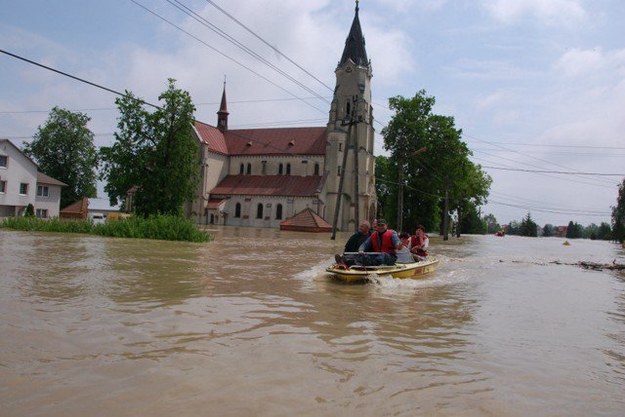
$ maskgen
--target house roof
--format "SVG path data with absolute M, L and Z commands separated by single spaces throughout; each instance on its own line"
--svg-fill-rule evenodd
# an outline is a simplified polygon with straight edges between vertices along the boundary
M 203 123 L 195 121 L 194 126 L 198 134 L 201 141 L 206 144 L 210 152 L 211 151 L 220 154 L 227 155 L 228 151 L 225 140 L 224 135 L 219 129 L 213 126 Z
M 64 186 L 68 185 L 60 181 L 41 172 L 37 172 L 37 183 L 52 185 Z
M 73 203 L 72 203 L 61 210 L 60 211 L 61 214 L 78 213 L 82 214 L 86 214 L 88 209 L 89 203 L 89 202 L 88 198 L 84 197 L 84 198 Z
M 251 195 L 274 196 L 311 197 L 319 193 L 325 181 L 325 177 L 321 176 L 301 176 L 279 175 L 228 175 L 217 186 L 209 192 L 213 195 Z
M 304 210 L 285 220 L 280 223 L 280 229 L 283 230 L 297 231 L 318 232 L 330 232 L 333 227 L 317 214 L 310 208 L 303 209 Z
M 224 199 L 211 199 L 207 202 L 206 207 L 208 209 L 217 209 L 221 207 L 219 206 L 222 206 L 226 200 Z
M 201 141 L 208 146 L 209 151 L 225 155 L 325 155 L 327 132 L 325 127 L 274 128 L 264 129 L 245 129 L 229 130 L 222 132 L 216 127 L 196 121 L 194 125 Z
M 327 131 L 325 127 L 302 127 L 300 128 L 243 129 L 237 130 L 229 130 L 225 132 L 225 137 L 229 155 L 325 155 L 327 136 Z

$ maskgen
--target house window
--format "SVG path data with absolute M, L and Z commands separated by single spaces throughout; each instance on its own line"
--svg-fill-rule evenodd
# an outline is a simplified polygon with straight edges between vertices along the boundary
M 314 175 L 317 176 L 318 176 L 320 171 L 320 167 L 319 163 L 315 163 L 314 170 Z
M 283 163 L 281 163 L 279 164 L 278 175 L 282 175 L 283 173 Z
M 6 181 L 0 181 L 0 193 L 6 193 L 6 187 L 7 189 L 6 182 Z
M 282 204 L 277 204 L 276 211 L 276 219 L 280 220 L 281 218 L 282 220 Z
M 251 175 L 251 169 L 252 171 L 251 163 L 248 163 L 247 166 L 247 174 L 250 175 Z
M 240 203 L 236 203 L 235 209 L 235 213 L 234 217 L 236 218 L 240 218 L 241 216 L 241 205 Z
M 5 155 L 0 155 L 0 167 L 4 167 L 6 168 L 8 164 L 8 157 Z
M 20 195 L 27 195 L 28 193 L 28 183 L 20 183 L 20 187 L 19 192 Z
M 286 175 L 290 175 L 291 173 L 291 167 L 290 163 L 287 163 L 286 166 Z
M 36 209 L 36 217 L 39 218 L 48 218 L 48 210 L 46 209 Z
M 242 162 L 240 165 L 240 174 L 244 174 L 244 165 Z
M 38 185 L 37 188 L 37 196 L 42 197 L 48 197 L 49 195 L 49 187 L 47 186 Z
M 263 217 L 263 204 L 261 203 L 260 202 L 257 206 L 257 213 L 256 218 L 258 219 L 262 219 Z

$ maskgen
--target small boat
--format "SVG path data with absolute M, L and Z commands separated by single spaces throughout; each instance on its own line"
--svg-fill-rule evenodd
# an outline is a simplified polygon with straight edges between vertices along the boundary
M 342 281 L 349 283 L 363 282 L 368 280 L 372 276 L 391 277 L 404 279 L 408 278 L 413 279 L 418 279 L 434 271 L 438 266 L 440 260 L 430 256 L 426 260 L 412 263 L 389 265 L 372 266 L 356 265 L 348 267 L 342 264 L 334 264 L 326 269 L 327 272 L 332 274 Z

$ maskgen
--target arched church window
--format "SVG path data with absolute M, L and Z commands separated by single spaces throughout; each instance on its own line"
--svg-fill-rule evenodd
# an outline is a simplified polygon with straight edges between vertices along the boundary
M 240 165 L 240 174 L 244 174 L 244 165 L 242 162 Z
M 315 163 L 314 170 L 314 175 L 316 176 L 320 175 L 320 167 L 319 163 Z
M 250 175 L 251 175 L 251 163 L 248 163 L 247 166 L 247 174 Z
M 240 218 L 241 216 L 241 205 L 240 203 L 236 203 L 235 209 L 235 213 L 234 217 L 236 218 Z
M 286 165 L 286 175 L 290 175 L 291 173 L 291 165 L 292 164 L 288 163 Z
M 283 173 L 283 163 L 280 163 L 279 166 L 278 171 L 278 175 L 282 175 Z
M 261 203 L 260 202 L 257 206 L 257 213 L 256 218 L 258 219 L 262 219 L 263 217 L 263 204 Z
M 282 204 L 277 204 L 276 211 L 276 219 L 280 220 L 281 218 L 282 220 Z

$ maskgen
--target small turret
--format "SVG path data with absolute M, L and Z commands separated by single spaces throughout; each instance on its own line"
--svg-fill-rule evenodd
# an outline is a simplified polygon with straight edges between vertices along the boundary
M 224 85 L 223 90 L 220 107 L 219 111 L 217 112 L 218 118 L 217 127 L 220 131 L 224 132 L 228 130 L 228 117 L 229 113 L 227 109 L 226 90 L 226 81 L 224 81 Z

